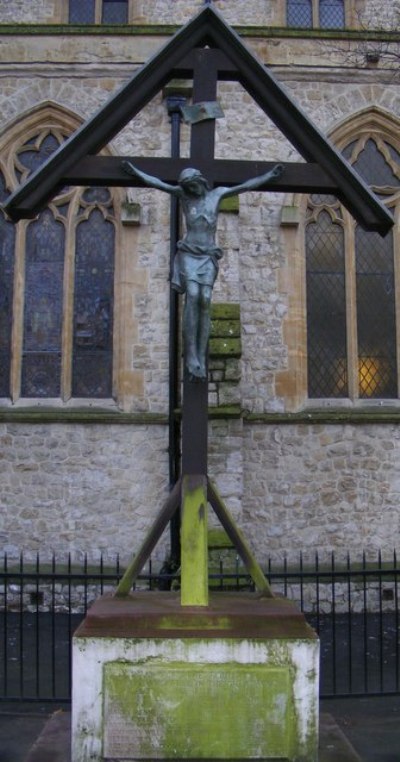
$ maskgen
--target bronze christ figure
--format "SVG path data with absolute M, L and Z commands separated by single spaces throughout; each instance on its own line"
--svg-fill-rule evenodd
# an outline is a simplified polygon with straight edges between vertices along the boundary
M 123 161 L 123 167 L 126 172 L 138 177 L 148 186 L 161 190 L 177 197 L 180 201 L 186 226 L 185 236 L 178 242 L 174 263 L 171 286 L 180 293 L 185 294 L 183 321 L 184 352 L 185 364 L 191 380 L 200 381 L 206 378 L 206 365 L 207 349 L 210 330 L 210 308 L 213 286 L 218 274 L 219 262 L 224 252 L 216 245 L 216 236 L 218 212 L 222 199 L 248 191 L 254 190 L 281 175 L 283 170 L 282 165 L 278 164 L 269 172 L 232 187 L 218 187 L 211 189 L 208 183 L 199 170 L 191 168 L 183 170 L 176 185 L 171 185 L 141 171 L 128 161 Z

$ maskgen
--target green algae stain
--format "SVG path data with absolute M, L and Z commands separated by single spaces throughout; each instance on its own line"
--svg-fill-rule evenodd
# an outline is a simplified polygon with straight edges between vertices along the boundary
M 105 667 L 106 694 L 105 706 L 108 722 L 115 720 L 117 726 L 126 728 L 126 748 L 118 747 L 119 753 L 127 758 L 258 758 L 290 757 L 295 730 L 295 717 L 291 692 L 290 669 L 263 665 L 245 665 L 236 663 L 206 664 L 177 662 L 170 664 L 150 664 L 137 666 L 114 663 Z M 117 750 L 110 747 L 108 751 L 110 755 Z

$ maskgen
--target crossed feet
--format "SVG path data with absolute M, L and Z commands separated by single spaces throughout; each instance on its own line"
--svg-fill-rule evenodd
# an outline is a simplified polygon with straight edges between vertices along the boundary
M 196 382 L 203 381 L 207 378 L 207 374 L 206 370 L 205 363 L 201 363 L 196 356 L 191 356 L 187 358 L 186 366 L 189 374 L 189 380 Z

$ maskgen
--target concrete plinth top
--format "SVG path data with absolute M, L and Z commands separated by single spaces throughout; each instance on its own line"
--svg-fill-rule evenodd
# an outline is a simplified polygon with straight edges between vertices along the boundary
M 104 596 L 97 600 L 89 610 L 85 619 L 75 632 L 75 637 L 164 638 L 240 638 L 315 639 L 316 635 L 306 621 L 304 616 L 291 601 L 285 599 L 260 597 L 257 593 L 215 593 L 210 596 L 209 605 L 202 607 L 181 606 L 179 593 L 157 592 L 134 592 L 123 598 L 118 598 L 111 595 Z

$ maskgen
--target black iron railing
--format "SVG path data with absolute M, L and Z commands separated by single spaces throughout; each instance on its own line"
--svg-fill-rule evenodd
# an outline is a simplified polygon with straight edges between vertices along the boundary
M 346 559 L 339 560 L 333 555 L 322 563 L 317 555 L 306 563 L 301 554 L 294 565 L 287 560 L 279 564 L 270 562 L 265 570 L 275 594 L 295 600 L 319 635 L 321 647 L 321 697 L 399 694 L 400 675 L 398 586 L 400 571 L 395 553 L 389 561 L 378 554 L 375 560 L 364 556 L 357 562 Z M 0 569 L 0 702 L 61 702 L 70 700 L 71 642 L 73 633 L 93 601 L 101 595 L 114 590 L 123 573 L 117 558 L 112 565 L 101 560 L 95 566 L 84 559 L 83 564 L 74 564 L 69 557 L 63 562 L 54 558 L 48 563 L 43 563 L 38 556 L 33 564 L 22 557 L 17 561 L 3 557 Z M 213 565 L 210 575 L 210 584 L 214 590 L 252 590 L 251 579 L 237 561 L 233 563 L 226 557 Z M 150 563 L 136 585 L 143 589 L 166 589 L 179 587 L 179 575 L 165 574 Z

